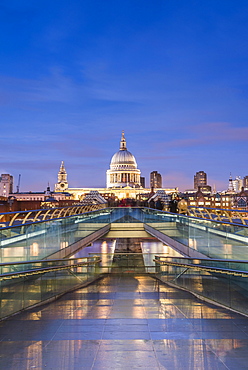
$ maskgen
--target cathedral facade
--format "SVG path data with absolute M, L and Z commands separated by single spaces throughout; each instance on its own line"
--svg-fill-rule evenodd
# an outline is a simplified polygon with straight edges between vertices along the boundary
M 152 189 L 148 188 L 141 187 L 141 172 L 138 168 L 136 160 L 132 153 L 127 150 L 127 147 L 124 132 L 122 132 L 119 150 L 113 155 L 110 163 L 110 167 L 106 172 L 106 188 L 70 188 L 67 179 L 67 173 L 65 169 L 64 162 L 62 161 L 58 175 L 58 181 L 55 185 L 55 192 L 66 192 L 72 194 L 74 200 L 78 200 L 80 201 L 88 194 L 96 191 L 106 199 L 108 198 L 123 199 L 127 198 L 140 199 L 149 195 Z M 171 189 L 159 189 L 168 194 L 174 193 L 177 188 Z

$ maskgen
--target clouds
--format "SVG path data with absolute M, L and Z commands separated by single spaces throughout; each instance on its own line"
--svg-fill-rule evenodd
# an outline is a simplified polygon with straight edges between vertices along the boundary
M 118 150 L 121 131 L 125 130 L 128 148 L 135 156 L 139 167 L 148 180 L 150 171 L 157 170 L 164 175 L 165 182 L 173 186 L 189 187 L 194 173 L 199 170 L 205 170 L 216 183 L 235 171 L 241 176 L 246 174 L 248 128 L 247 121 L 247 78 L 248 74 L 246 41 L 248 36 L 246 17 L 247 5 L 243 2 L 223 7 L 214 2 L 206 4 L 163 2 L 155 6 L 150 0 L 136 7 L 131 1 L 117 2 L 84 1 L 74 0 L 68 5 L 58 1 L 28 2 L 22 5 L 11 0 L 2 8 L 1 19 L 2 35 L 0 55 L 1 61 L 0 90 L 0 167 L 18 177 L 19 170 L 22 174 L 22 184 L 37 186 L 37 176 L 43 189 L 43 179 L 51 177 L 55 182 L 61 160 L 65 161 L 71 183 L 75 186 L 105 186 L 105 174 L 112 156 Z
M 26 108 L 32 106 L 33 103 L 57 103 L 55 102 L 64 103 L 73 102 L 78 95 L 78 87 L 69 78 L 65 76 L 57 69 L 53 69 L 47 77 L 42 76 L 38 79 L 25 78 L 25 79 L 16 77 L 0 76 L 0 96 L 4 97 L 2 101 L 2 105 L 23 106 Z
M 195 133 L 196 132 L 200 135 L 206 136 L 210 136 L 211 135 L 212 140 L 219 141 L 237 141 L 235 142 L 242 141 L 247 141 L 248 139 L 248 126 L 241 127 L 233 123 L 227 122 L 210 122 L 205 124 L 196 126 L 194 129 Z
M 177 135 L 173 134 L 169 138 L 165 138 L 164 141 L 158 144 L 160 148 L 165 147 L 170 150 L 175 149 L 190 148 L 194 149 L 198 147 L 203 148 L 210 147 L 214 150 L 217 146 L 222 146 L 230 142 L 236 145 L 243 142 L 244 143 L 248 141 L 248 127 L 238 127 L 227 122 L 209 122 L 205 123 L 203 122 L 193 126 L 189 125 L 183 128 L 180 128 L 180 132 L 178 131 L 179 138 L 173 138 Z

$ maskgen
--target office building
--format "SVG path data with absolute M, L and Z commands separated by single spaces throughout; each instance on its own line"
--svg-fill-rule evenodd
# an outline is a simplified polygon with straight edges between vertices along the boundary
M 141 187 L 145 188 L 145 177 L 142 177 L 141 175 L 140 179 Z
M 200 172 L 196 172 L 196 174 L 194 176 L 194 189 L 196 189 L 196 191 L 199 187 L 206 186 L 207 184 L 207 174 L 203 171 L 198 171 Z
M 243 180 L 240 176 L 236 176 L 236 177 L 233 181 L 233 186 L 235 193 L 237 193 L 241 191 L 243 186 Z
M 150 173 L 150 187 L 151 189 L 162 188 L 162 178 L 161 174 L 156 171 L 154 171 Z

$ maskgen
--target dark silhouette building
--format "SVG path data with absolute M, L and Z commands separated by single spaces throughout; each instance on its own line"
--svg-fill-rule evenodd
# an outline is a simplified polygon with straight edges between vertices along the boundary
M 243 186 L 245 190 L 248 190 L 248 176 L 245 176 L 243 180 Z
M 154 171 L 150 173 L 150 188 L 162 188 L 162 178 L 161 174 L 160 174 L 156 171 Z
M 200 172 L 196 172 L 196 174 L 194 176 L 194 189 L 198 189 L 199 187 L 203 187 L 207 185 L 207 174 L 203 171 L 198 171 Z
M 145 188 L 145 177 L 142 177 L 141 175 L 140 179 L 140 183 L 143 188 Z

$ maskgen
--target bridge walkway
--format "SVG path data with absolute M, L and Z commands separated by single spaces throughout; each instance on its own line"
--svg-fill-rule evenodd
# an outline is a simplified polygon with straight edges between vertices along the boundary
M 168 369 L 172 370 L 227 369 L 247 369 L 248 357 L 248 319 L 240 315 L 198 300 L 189 293 L 167 286 L 147 275 L 124 274 L 120 275 L 107 275 L 96 283 L 67 294 L 52 303 L 37 307 L 0 322 L 0 368 L 9 370 L 44 369 L 89 369 L 93 370 L 106 369 Z

